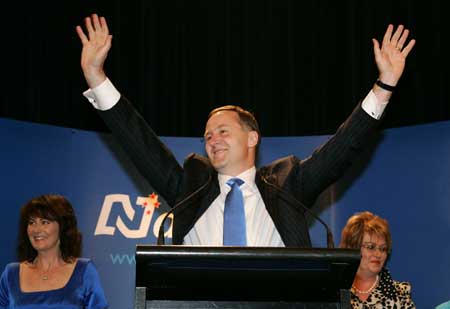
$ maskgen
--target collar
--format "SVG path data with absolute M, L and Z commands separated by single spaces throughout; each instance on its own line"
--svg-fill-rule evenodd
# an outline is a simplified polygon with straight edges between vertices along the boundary
M 221 193 L 227 193 L 230 189 L 230 188 L 226 183 L 229 179 L 234 178 L 238 178 L 242 179 L 245 183 L 242 185 L 242 189 L 245 190 L 257 190 L 255 182 L 256 169 L 255 166 L 254 166 L 249 169 L 236 176 L 231 176 L 223 174 L 218 173 L 218 180 L 220 188 Z

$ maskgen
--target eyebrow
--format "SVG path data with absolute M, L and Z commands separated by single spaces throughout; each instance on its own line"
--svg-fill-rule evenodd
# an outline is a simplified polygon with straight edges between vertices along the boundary
M 369 241 L 364 242 L 363 240 L 363 244 L 372 244 L 376 246 L 380 246 L 378 247 L 383 246 L 387 246 L 387 244 L 385 243 L 383 243 L 379 245 L 377 243 Z

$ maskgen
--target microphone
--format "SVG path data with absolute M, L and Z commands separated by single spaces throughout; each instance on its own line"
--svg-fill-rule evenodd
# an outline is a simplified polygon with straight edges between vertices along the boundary
M 330 228 L 329 227 L 318 215 L 311 211 L 311 209 L 306 206 L 291 194 L 277 185 L 268 181 L 263 175 L 262 177 L 263 181 L 270 186 L 274 188 L 285 195 L 290 199 L 292 199 L 295 203 L 299 205 L 309 213 L 309 214 L 323 225 L 326 231 L 327 237 L 327 248 L 334 248 L 333 234 L 332 233 Z
M 157 241 L 157 245 L 163 245 L 165 244 L 164 233 L 164 225 L 169 215 L 171 214 L 182 205 L 187 201 L 204 189 L 211 181 L 211 173 L 208 173 L 208 180 L 202 185 L 197 189 L 191 193 L 186 197 L 174 205 L 167 213 L 164 217 L 159 228 Z

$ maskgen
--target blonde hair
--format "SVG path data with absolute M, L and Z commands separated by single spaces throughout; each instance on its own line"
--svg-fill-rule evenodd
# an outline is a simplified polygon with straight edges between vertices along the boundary
M 368 211 L 364 211 L 355 214 L 349 218 L 346 225 L 342 231 L 340 246 L 341 248 L 360 249 L 362 244 L 363 238 L 365 233 L 372 235 L 376 235 L 385 239 L 387 247 L 388 254 L 391 254 L 392 244 L 392 240 L 388 222 L 384 219 Z

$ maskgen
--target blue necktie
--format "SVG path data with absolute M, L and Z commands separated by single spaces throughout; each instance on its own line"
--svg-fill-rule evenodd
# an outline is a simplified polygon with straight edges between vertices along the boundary
M 228 246 L 246 246 L 246 227 L 244 205 L 242 192 L 240 188 L 244 181 L 238 178 L 232 178 L 226 182 L 232 188 L 226 197 L 224 211 L 223 241 L 223 245 Z

